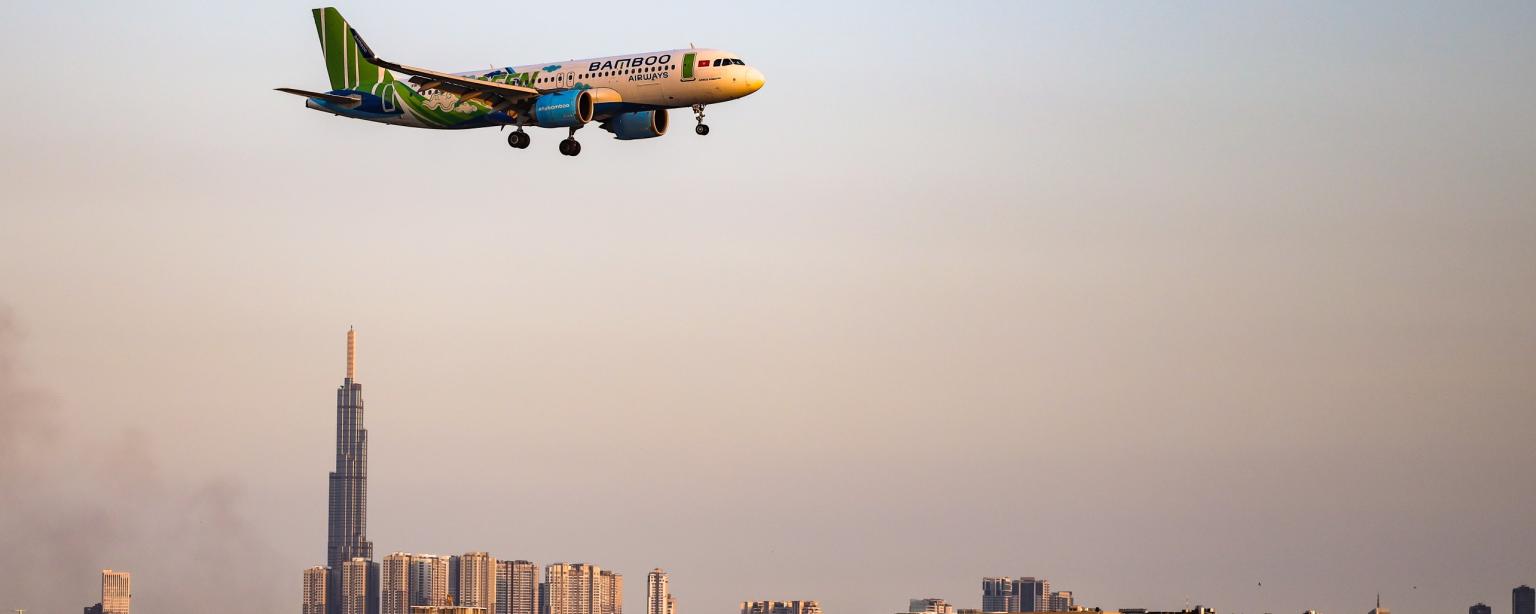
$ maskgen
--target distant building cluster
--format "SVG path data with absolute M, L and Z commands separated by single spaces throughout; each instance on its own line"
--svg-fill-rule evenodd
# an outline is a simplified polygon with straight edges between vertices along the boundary
M 1536 614 L 1536 589 L 1526 585 L 1522 585 L 1512 590 L 1511 614 Z M 1481 602 L 1468 607 L 1468 614 L 1493 614 L 1493 607 Z
M 367 435 L 361 384 L 356 381 L 356 332 L 348 330 L 346 374 L 337 392 L 335 471 L 330 473 L 327 531 L 327 565 L 306 568 L 302 575 L 301 614 L 623 614 L 623 575 L 588 563 L 553 563 L 544 567 L 542 580 L 538 564 L 525 560 L 499 560 L 488 552 L 477 551 L 451 556 L 394 552 L 375 562 L 372 542 L 366 536 L 367 502 Z M 656 568 L 647 577 L 648 614 L 676 614 L 667 574 Z
M 1075 605 L 1072 593 L 1068 591 L 1053 592 L 1049 581 L 1043 578 L 1027 577 L 1012 578 L 1008 577 L 987 577 L 982 579 L 982 597 L 981 612 L 1061 612 L 1072 611 Z

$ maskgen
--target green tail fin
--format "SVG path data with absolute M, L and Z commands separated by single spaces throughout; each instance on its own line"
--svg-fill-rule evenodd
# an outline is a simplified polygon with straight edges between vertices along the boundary
M 312 9 L 313 17 L 322 48 L 332 90 L 372 90 L 375 85 L 394 81 L 393 75 L 387 70 L 368 61 L 359 47 L 360 41 L 355 32 L 334 7 Z

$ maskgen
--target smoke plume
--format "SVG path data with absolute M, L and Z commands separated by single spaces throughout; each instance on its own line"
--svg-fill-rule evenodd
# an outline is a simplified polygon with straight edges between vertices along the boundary
M 157 463 L 154 439 L 141 430 L 125 430 L 102 439 L 72 425 L 69 409 L 59 396 L 28 382 L 20 352 L 22 332 L 10 310 L 0 304 L 0 554 L 0 610 L 25 609 L 32 613 L 74 612 L 99 600 L 99 570 L 108 567 L 134 573 L 134 607 L 143 612 L 269 612 L 274 595 L 266 594 L 275 577 L 274 555 L 241 514 L 244 487 L 237 477 L 223 477 L 182 484 L 166 477 Z

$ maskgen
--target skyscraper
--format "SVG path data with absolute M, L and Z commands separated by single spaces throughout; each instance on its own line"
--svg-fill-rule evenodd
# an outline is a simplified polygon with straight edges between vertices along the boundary
M 384 556 L 381 566 L 379 588 L 381 614 L 410 614 L 411 600 L 410 572 L 412 555 L 405 553 L 397 552 Z
M 301 614 L 326 614 L 328 594 L 327 585 L 329 570 L 323 566 L 317 566 L 304 569 L 303 574 L 303 586 L 301 608 Z
M 1492 614 L 1492 607 L 1480 602 L 1468 608 L 1470 609 L 1468 614 Z
M 101 571 L 101 604 L 103 614 L 130 614 L 131 598 L 131 580 L 129 572 L 122 572 L 105 569 Z
M 1512 614 L 1536 614 L 1536 589 L 1523 585 L 1513 590 L 1513 595 Z
M 488 613 L 495 611 L 497 565 L 495 559 L 485 552 L 469 552 L 460 557 L 458 601 L 455 605 L 461 606 L 486 608 Z
M 356 557 L 372 560 L 372 544 L 366 537 L 367 432 L 364 426 L 364 405 L 360 383 L 356 383 L 356 331 L 349 328 L 347 335 L 347 353 L 346 376 L 337 393 L 336 470 L 330 474 L 328 521 L 327 565 L 334 569 Z
M 495 614 L 538 614 L 538 569 L 536 564 L 523 560 L 501 561 L 497 563 L 497 593 Z
M 370 591 L 362 596 L 364 602 L 362 614 L 375 614 L 378 610 L 377 584 L 378 568 L 372 562 L 374 545 L 366 539 L 367 463 L 367 432 L 364 426 L 364 406 L 360 384 L 356 382 L 356 332 L 349 328 L 347 335 L 346 377 L 337 391 L 336 450 L 336 468 L 329 476 L 327 564 L 332 574 L 328 584 L 331 593 L 328 597 L 329 614 L 338 614 L 346 601 L 341 593 L 352 587 L 343 576 L 343 568 L 358 559 L 368 561 L 361 581 Z
M 646 614 L 669 614 L 671 598 L 669 587 L 669 575 L 659 568 L 654 568 L 647 576 L 647 609 Z
M 1009 577 L 985 577 L 982 581 L 982 587 L 983 591 L 981 609 L 986 612 L 1013 612 L 1018 611 L 1014 598 L 1013 585 Z

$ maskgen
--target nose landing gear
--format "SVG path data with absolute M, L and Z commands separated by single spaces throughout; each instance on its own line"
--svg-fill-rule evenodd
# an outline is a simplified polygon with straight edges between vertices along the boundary
M 691 106 L 695 114 L 698 124 L 695 129 L 696 134 L 703 136 L 709 134 L 709 127 L 703 123 L 705 115 L 704 112 L 705 105 L 701 104 L 695 104 Z

